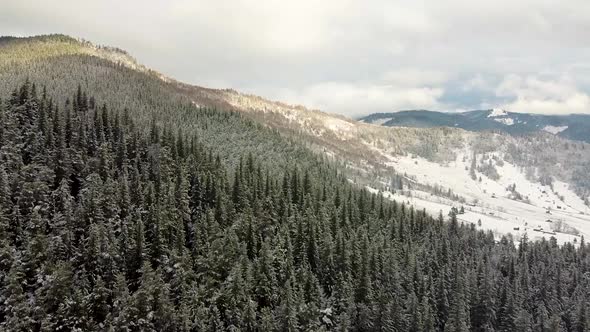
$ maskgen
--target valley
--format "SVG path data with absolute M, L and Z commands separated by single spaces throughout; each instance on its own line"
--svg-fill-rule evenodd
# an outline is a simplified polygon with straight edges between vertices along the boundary
M 547 240 L 554 236 L 559 243 L 569 242 L 578 243 L 581 236 L 590 237 L 590 208 L 564 182 L 556 181 L 550 186 L 531 181 L 515 166 L 505 161 L 498 169 L 499 179 L 495 180 L 481 174 L 482 181 L 472 179 L 468 171 L 470 164 L 468 157 L 473 154 L 468 150 L 457 156 L 456 160 L 443 165 L 413 156 L 396 157 L 391 155 L 388 164 L 397 174 L 402 174 L 407 184 L 392 191 L 390 184 L 383 182 L 382 193 L 385 197 L 409 204 L 435 215 L 441 212 L 445 215 L 453 208 L 459 210 L 463 208 L 465 212 L 457 215 L 458 219 L 482 229 L 491 230 L 497 239 L 510 233 L 517 242 L 526 233 L 529 239 L 537 240 L 543 238 Z M 413 188 L 416 183 L 445 188 L 451 188 L 461 199 L 457 201 L 418 189 Z M 514 197 L 517 192 L 520 198 Z M 374 192 L 379 191 L 371 187 Z

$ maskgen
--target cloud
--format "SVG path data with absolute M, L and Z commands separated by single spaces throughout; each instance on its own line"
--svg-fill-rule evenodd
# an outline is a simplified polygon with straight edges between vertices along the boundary
M 402 109 L 433 108 L 442 107 L 438 100 L 444 92 L 442 88 L 416 87 L 408 87 L 392 85 L 373 85 L 368 83 L 322 82 L 305 88 L 300 91 L 284 90 L 279 94 L 281 98 L 292 103 L 302 103 L 316 109 L 331 110 L 338 110 L 338 113 L 353 117 L 373 112 L 389 112 Z
M 514 98 L 512 101 L 502 106 L 510 111 L 528 113 L 553 114 L 590 113 L 590 96 L 577 88 L 571 77 L 563 76 L 557 79 L 544 79 L 534 76 L 523 77 L 518 75 L 507 75 L 496 89 L 496 95 L 503 97 L 510 97 Z
M 214 37 L 209 41 L 221 47 L 231 46 L 234 50 L 265 57 L 270 56 L 298 56 L 315 54 L 329 48 L 333 41 L 334 27 L 345 12 L 349 1 L 342 1 L 340 6 L 335 6 L 334 2 L 319 2 L 308 0 L 303 0 L 295 2 L 275 1 L 253 1 L 241 0 L 229 1 L 225 0 L 213 1 L 198 1 L 178 0 L 173 2 L 167 14 L 171 25 L 185 26 L 193 31 L 192 35 Z
M 485 78 L 480 74 L 479 73 L 470 79 L 465 80 L 461 87 L 462 91 L 466 93 L 472 91 L 488 91 L 493 89 L 493 87 L 491 83 Z
M 590 68 L 590 47 L 584 42 L 590 29 L 590 1 L 584 0 L 489 0 L 479 1 L 449 0 L 445 1 L 367 0 L 284 1 L 278 0 L 173 0 L 167 1 L 65 0 L 49 2 L 42 0 L 4 0 L 0 6 L 0 32 L 23 35 L 60 32 L 125 49 L 148 66 L 189 83 L 241 89 L 273 99 L 280 99 L 287 95 L 303 98 L 298 103 L 314 102 L 328 112 L 351 113 L 349 105 L 368 113 L 386 108 L 409 107 L 423 108 L 446 107 L 460 109 L 482 106 L 514 105 L 522 109 L 545 112 L 555 109 L 562 113 L 566 108 L 586 112 L 584 98 L 590 91 L 590 79 L 586 68 Z M 543 95 L 559 88 L 544 88 L 528 82 L 527 77 L 563 86 L 567 93 Z M 338 102 L 318 90 L 359 97 L 359 101 Z M 501 94 L 496 89 L 511 73 L 525 80 L 515 87 L 505 84 Z M 560 80 L 567 75 L 569 81 Z
M 444 72 L 436 70 L 432 70 L 417 68 L 399 68 L 401 69 L 391 70 L 386 72 L 381 76 L 382 81 L 397 85 L 398 86 L 416 86 L 414 87 L 437 85 L 442 84 L 449 80 L 449 75 Z

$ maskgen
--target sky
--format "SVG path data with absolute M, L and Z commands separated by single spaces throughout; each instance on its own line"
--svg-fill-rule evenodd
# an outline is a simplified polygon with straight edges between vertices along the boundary
M 414 109 L 449 111 L 496 108 L 503 108 L 510 111 L 549 114 L 590 113 L 590 0 L 497 0 L 493 1 L 435 0 L 322 0 L 208 0 L 84 0 L 0 0 L 0 34 L 20 36 L 54 33 L 62 33 L 104 45 L 115 46 L 126 50 L 140 62 L 167 75 L 188 83 L 217 88 L 231 88 L 272 99 L 354 117 L 372 113 Z

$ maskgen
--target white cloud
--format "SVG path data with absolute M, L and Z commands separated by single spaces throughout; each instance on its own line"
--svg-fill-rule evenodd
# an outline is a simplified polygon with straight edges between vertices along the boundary
M 472 78 L 467 80 L 463 83 L 461 88 L 463 92 L 468 92 L 476 90 L 484 91 L 493 90 L 493 87 L 489 80 L 485 79 L 483 75 L 479 74 L 478 74 Z
M 507 75 L 496 89 L 496 94 L 501 97 L 513 97 L 514 101 L 502 106 L 510 111 L 528 113 L 553 114 L 586 113 L 590 113 L 590 96 L 577 88 L 571 77 L 563 76 L 557 79 L 544 79 L 534 76 L 523 77 L 518 75 Z
M 407 67 L 409 68 L 402 68 L 385 72 L 382 76 L 382 81 L 399 86 L 413 86 L 415 87 L 437 85 L 442 84 L 449 80 L 449 75 L 444 72 L 436 70 L 432 70 Z
M 440 88 L 420 87 L 409 87 L 390 85 L 374 85 L 365 83 L 323 82 L 304 88 L 300 91 L 284 90 L 279 93 L 281 98 L 293 103 L 302 103 L 313 108 L 344 114 L 352 117 L 373 112 L 389 112 L 402 109 L 433 108 L 441 108 L 439 100 L 444 91 Z
M 221 46 L 231 46 L 235 51 L 251 53 L 264 56 L 300 56 L 304 54 L 315 54 L 331 46 L 334 33 L 333 28 L 336 23 L 346 12 L 349 6 L 348 1 L 340 1 L 340 6 L 336 6 L 334 2 L 319 2 L 308 0 L 303 0 L 294 2 L 276 1 L 221 0 L 215 1 L 199 1 L 177 0 L 171 2 L 173 6 L 166 12 L 170 24 L 190 27 L 195 35 L 200 36 L 206 34 L 214 44 Z

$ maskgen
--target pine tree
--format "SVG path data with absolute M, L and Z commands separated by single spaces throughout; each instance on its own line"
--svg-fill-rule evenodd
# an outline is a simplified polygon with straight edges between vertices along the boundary
M 450 303 L 449 317 L 444 327 L 444 331 L 463 332 L 469 331 L 470 326 L 469 317 L 466 311 L 468 307 L 464 282 L 461 272 L 458 268 L 458 264 L 456 262 L 455 268 L 456 274 L 453 279 L 453 292 Z
M 26 294 L 23 288 L 25 285 L 25 278 L 21 263 L 19 261 L 15 261 L 7 276 L 6 285 L 1 295 L 4 301 L 0 306 L 2 310 L 2 318 L 3 322 L 1 326 L 8 331 L 23 331 L 32 330 L 34 325 L 32 314 L 33 314 Z
M 113 293 L 114 297 L 112 310 L 109 319 L 112 330 L 119 331 L 130 331 L 132 327 L 131 312 L 130 308 L 131 306 L 131 299 L 124 274 L 117 274 L 116 284 Z
M 292 286 L 294 280 L 288 280 L 284 288 L 284 293 L 281 297 L 281 312 L 280 316 L 281 320 L 281 330 L 290 332 L 299 331 L 298 316 L 298 301 L 297 294 L 294 290 Z

